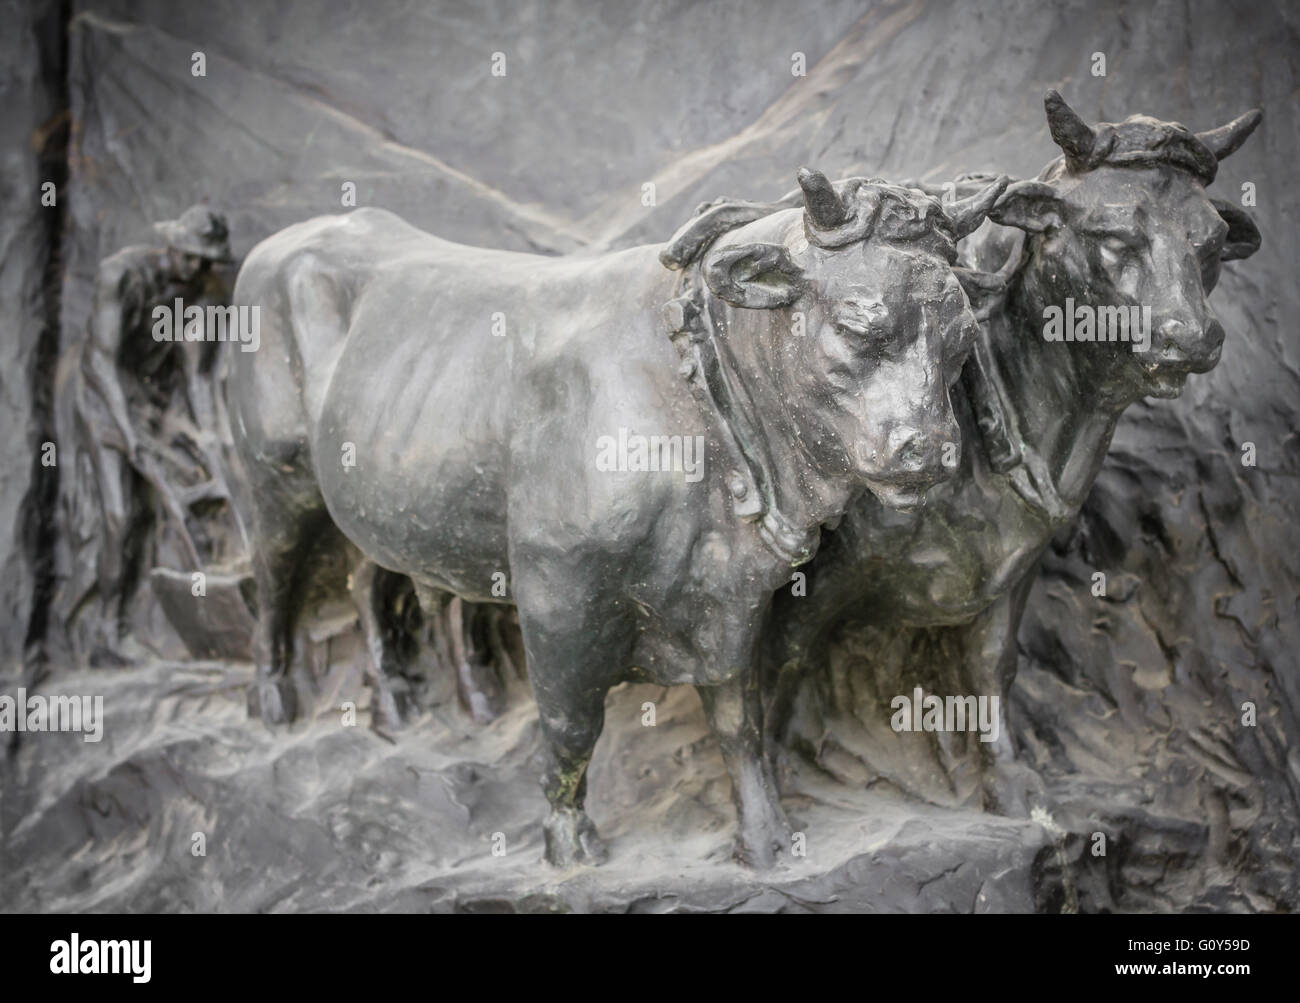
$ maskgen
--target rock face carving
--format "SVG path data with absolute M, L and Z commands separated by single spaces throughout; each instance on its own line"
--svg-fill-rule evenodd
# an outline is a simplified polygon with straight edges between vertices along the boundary
M 1011 184 L 988 215 L 1000 226 L 971 238 L 962 253 L 978 266 L 1001 272 L 1000 286 L 962 373 L 955 405 L 965 447 L 958 475 L 930 491 L 925 506 L 910 513 L 887 510 L 868 495 L 855 504 L 808 568 L 807 596 L 779 593 L 764 648 L 773 663 L 768 677 L 773 731 L 842 776 L 845 759 L 917 793 L 1022 811 L 1038 792 L 1037 777 L 1017 764 L 1004 720 L 996 741 L 943 744 L 937 751 L 938 781 L 918 791 L 916 743 L 890 733 L 891 700 L 921 687 L 926 694 L 999 696 L 1002 709 L 1016 669 L 1016 630 L 1041 557 L 1054 533 L 1073 523 L 1101 467 L 1120 414 L 1143 396 L 1176 398 L 1191 373 L 1205 373 L 1218 362 L 1225 334 L 1208 301 L 1223 262 L 1253 255 L 1261 239 L 1248 213 L 1206 194 L 1220 160 L 1239 148 L 1261 120 L 1257 110 L 1204 134 L 1137 114 L 1118 124 L 1087 125 L 1053 90 L 1044 99 L 1051 136 L 1064 152 L 1035 179 Z M 1114 340 L 1058 340 L 1046 325 L 1056 311 L 1081 308 L 1097 320 L 1149 307 L 1149 330 Z M 869 630 L 871 671 L 849 679 L 839 667 L 812 673 L 810 665 L 846 617 Z
M 762 745 L 755 649 L 772 595 L 815 550 L 821 525 L 837 520 L 864 489 L 891 505 L 912 506 L 943 476 L 942 448 L 956 439 L 946 377 L 975 334 L 977 324 L 955 271 L 956 241 L 979 226 L 1006 179 L 947 209 L 924 194 L 861 178 L 836 186 L 804 169 L 798 196 L 767 207 L 728 203 L 708 206 L 665 247 L 647 246 L 601 256 L 553 258 L 479 249 L 439 240 L 378 209 L 310 220 L 275 234 L 251 251 L 236 282 L 235 303 L 261 308 L 261 352 L 232 355 L 227 396 L 254 545 L 259 602 L 257 712 L 273 722 L 295 716 L 294 629 L 299 606 L 323 573 L 314 558 L 329 539 L 346 541 L 356 582 L 375 565 L 410 576 L 426 609 L 448 592 L 475 602 L 503 601 L 492 585 L 505 581 L 518 613 L 545 743 L 546 853 L 552 863 L 599 862 L 606 853 L 584 808 L 587 764 L 602 727 L 606 691 L 624 679 L 696 684 L 732 777 L 740 860 L 766 866 L 790 833 Z

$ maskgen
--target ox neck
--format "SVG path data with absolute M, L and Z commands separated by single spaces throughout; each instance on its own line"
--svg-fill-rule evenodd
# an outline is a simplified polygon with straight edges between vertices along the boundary
M 848 496 L 836 511 L 831 489 L 818 478 L 809 478 L 797 446 L 799 439 L 783 401 L 773 400 L 768 373 L 760 380 L 746 379 L 748 367 L 738 360 L 748 355 L 734 351 L 725 334 L 731 327 L 731 309 L 711 295 L 694 267 L 684 270 L 677 295 L 664 309 L 667 328 L 682 361 L 680 370 L 707 419 L 718 429 L 726 457 L 725 484 L 736 517 L 756 524 L 760 538 L 781 561 L 795 567 L 812 559 L 819 545 L 821 524 L 843 514 Z
M 1079 347 L 1067 350 L 1042 338 L 1042 305 L 1031 302 L 1022 279 L 1034 253 L 1035 240 L 1016 241 L 1016 264 L 1009 274 L 1006 301 L 981 326 L 981 336 L 969 363 L 967 387 L 984 433 L 992 466 L 1008 476 L 1023 499 L 1056 522 L 1072 519 L 1087 496 L 1105 458 L 1116 424 L 1128 402 L 1111 400 L 1097 378 L 1097 367 L 1080 365 Z M 996 417 L 990 421 L 981 416 L 981 408 Z

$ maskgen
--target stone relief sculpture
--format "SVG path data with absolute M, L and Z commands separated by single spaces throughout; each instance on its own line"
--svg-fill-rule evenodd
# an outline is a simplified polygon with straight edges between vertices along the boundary
M 1190 374 L 1209 371 L 1219 360 L 1225 334 L 1208 300 L 1225 262 L 1249 257 L 1260 247 L 1260 234 L 1246 212 L 1206 193 L 1221 160 L 1237 150 L 1261 121 L 1258 109 L 1212 131 L 1194 134 L 1181 125 L 1136 115 L 1116 124 L 1084 122 L 1054 90 L 1045 99 L 1048 128 L 1063 153 L 1034 180 L 1012 182 L 988 215 L 995 224 L 963 245 L 963 260 L 998 277 L 953 401 L 964 445 L 960 471 L 928 493 L 926 506 L 903 513 L 862 495 L 807 569 L 807 596 L 779 592 L 763 648 L 769 658 L 772 731 L 842 778 L 876 775 L 928 797 L 1022 812 L 1041 791 L 1036 776 L 1016 763 L 1005 721 L 998 722 L 996 741 L 935 743 L 933 760 L 924 763 L 918 744 L 890 731 L 890 699 L 920 687 L 928 694 L 999 695 L 1001 712 L 1016 669 L 1017 627 L 1042 554 L 1054 534 L 1072 524 L 1098 473 L 1121 413 L 1143 396 L 1175 398 Z M 847 678 L 841 665 L 813 671 L 836 626 L 847 617 L 868 627 L 869 671 Z
M 1300 55 L 1279 5 L 950 4 L 683 4 L 486 8 L 388 18 L 366 5 L 284 3 L 234 20 L 218 5 L 35 2 L 15 5 L 0 40 L 8 208 L 0 219 L 5 479 L 0 538 L 0 905 L 17 912 L 1294 912 L 1300 903 L 1300 559 L 1299 375 L 1289 320 L 1300 310 L 1296 119 L 1284 115 Z
M 229 5 L 36 1 L 13 5 L 0 36 L 6 211 L 0 218 L 4 483 L 0 496 L 0 905 L 17 913 L 1058 913 L 1293 913 L 1300 904 L 1300 465 L 1296 347 L 1300 119 L 1286 115 L 1300 58 L 1285 5 L 1012 3 L 620 4 L 461 5 L 389 15 L 372 5 L 287 3 L 234 14 Z
M 991 732 L 909 741 L 888 723 L 900 693 L 1005 697 L 1015 673 L 1015 632 L 1044 547 L 1079 512 L 1124 409 L 1143 396 L 1176 397 L 1188 375 L 1216 364 L 1224 335 L 1207 302 L 1223 262 L 1254 254 L 1260 237 L 1246 212 L 1204 194 L 1218 166 L 1259 124 L 1257 110 L 1206 134 L 1142 116 L 1090 127 L 1053 90 L 1045 100 L 1050 133 L 1064 153 L 1031 182 L 970 175 L 947 187 L 856 178 L 833 184 L 816 171 L 800 171 L 798 189 L 771 204 L 722 199 L 703 204 L 666 245 L 577 260 L 543 258 L 449 244 L 376 209 L 298 224 L 261 243 L 242 267 L 233 305 L 259 309 L 263 352 L 230 354 L 227 383 L 241 517 L 257 584 L 255 712 L 271 723 L 295 719 L 317 695 L 297 637 L 304 607 L 345 578 L 363 636 L 377 727 L 401 727 L 416 712 L 417 696 L 405 673 L 415 623 L 438 664 L 454 668 L 460 701 L 477 722 L 502 711 L 504 674 L 523 664 L 500 606 L 516 606 L 546 745 L 546 856 L 553 864 L 600 863 L 606 853 L 585 811 L 586 766 L 601 730 L 605 690 L 624 679 L 696 684 L 726 760 L 738 817 L 737 859 L 769 867 L 789 835 L 772 768 L 787 746 L 852 782 L 875 776 L 930 799 L 1022 813 L 1044 796 L 1039 778 L 1016 760 L 1000 699 Z M 120 664 L 129 608 L 155 531 L 174 541 L 180 579 L 215 556 L 191 537 L 195 503 L 230 499 L 212 431 L 227 421 L 211 390 L 212 345 L 185 352 L 145 335 L 154 306 L 229 299 L 209 264 L 231 260 L 223 217 L 198 205 L 160 228 L 167 249 L 127 248 L 102 264 L 76 415 L 103 515 L 97 580 L 105 632 L 93 658 Z M 851 620 L 872 640 L 868 679 L 824 662 L 825 646 Z M 205 631 L 172 600 L 167 612 L 192 648 Z
M 606 691 L 628 678 L 697 686 L 731 778 L 739 825 L 736 856 L 763 867 L 788 843 L 789 830 L 762 742 L 757 647 L 773 594 L 816 552 L 821 526 L 837 522 L 864 491 L 891 507 L 910 508 L 950 473 L 943 449 L 959 442 L 948 387 L 978 330 L 962 282 L 978 293 L 992 280 L 954 269 L 957 241 L 978 227 L 1006 185 L 1005 178 L 944 209 L 936 198 L 875 180 L 852 179 L 835 187 L 818 172 L 802 170 L 797 193 L 771 206 L 722 201 L 707 206 L 668 243 L 598 256 L 551 258 L 462 246 L 423 233 L 386 211 L 366 209 L 291 226 L 254 247 L 240 271 L 233 302 L 261 309 L 262 352 L 231 355 L 227 391 L 258 584 L 257 681 L 251 707 L 269 722 L 291 720 L 306 697 L 295 674 L 295 628 L 304 600 L 338 570 L 320 555 L 334 547 L 345 549 L 377 680 L 383 678 L 384 642 L 367 591 L 378 567 L 410 576 L 424 610 L 439 609 L 442 594 L 517 606 L 545 747 L 546 856 L 553 864 L 600 863 L 606 853 L 585 809 L 587 764 L 602 727 Z

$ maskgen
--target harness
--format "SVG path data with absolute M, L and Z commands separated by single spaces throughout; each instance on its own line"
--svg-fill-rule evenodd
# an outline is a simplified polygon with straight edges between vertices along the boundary
M 1068 519 L 1074 510 L 1061 500 L 1050 472 L 1041 455 L 1025 446 L 1017 415 L 1010 405 L 1006 385 L 992 349 L 987 324 L 981 323 L 980 330 L 961 374 L 962 385 L 980 433 L 985 453 L 994 472 L 1007 475 L 1012 487 L 1026 504 L 1054 521 Z M 997 275 L 1005 290 L 1028 259 L 1028 240 L 1021 232 L 1011 253 Z
M 756 523 L 761 540 L 783 561 L 794 567 L 810 560 L 816 551 L 821 529 L 802 530 L 777 508 L 771 453 L 752 400 L 735 371 L 735 361 L 725 339 L 717 336 L 719 329 L 726 331 L 720 305 L 707 289 L 700 275 L 701 255 L 681 270 L 674 296 L 663 308 L 665 326 L 681 361 L 679 371 L 704 415 L 720 429 L 729 467 L 726 482 L 734 514 L 743 521 Z

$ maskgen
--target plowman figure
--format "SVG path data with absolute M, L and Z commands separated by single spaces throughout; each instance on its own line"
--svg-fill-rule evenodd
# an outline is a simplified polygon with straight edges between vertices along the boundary
M 178 219 L 154 224 L 164 241 L 163 247 L 136 245 L 123 248 L 99 263 L 87 340 L 81 359 L 81 382 L 75 403 L 78 434 L 91 462 L 100 516 L 96 569 L 102 637 L 92 654 L 92 663 L 123 662 L 120 646 L 129 633 L 127 614 L 141 578 L 141 566 L 154 514 L 153 490 L 168 510 L 188 557 L 199 564 L 197 551 L 185 525 L 185 508 L 211 488 L 204 484 L 190 497 L 170 484 L 154 453 L 164 446 L 150 443 L 178 392 L 183 393 L 198 428 L 212 428 L 212 392 L 202 378 L 215 345 L 156 340 L 152 333 L 155 307 L 171 309 L 177 297 L 187 304 L 228 300 L 228 289 L 211 265 L 232 262 L 225 216 L 202 205 L 194 205 Z

